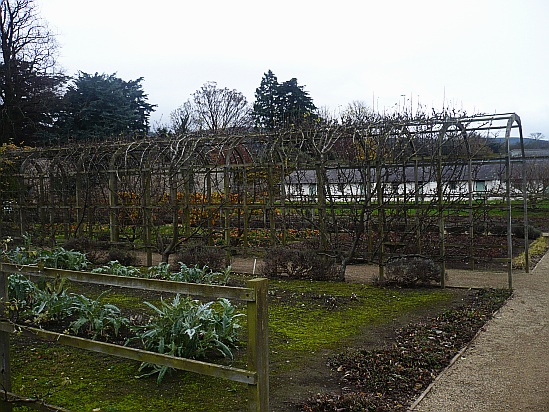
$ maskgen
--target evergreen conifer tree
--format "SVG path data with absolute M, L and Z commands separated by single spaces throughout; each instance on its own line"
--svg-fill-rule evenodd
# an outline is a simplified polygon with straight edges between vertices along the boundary
M 296 77 L 279 84 L 277 78 L 270 69 L 263 77 L 259 86 L 256 90 L 255 95 L 256 100 L 253 106 L 253 111 L 252 116 L 257 127 L 268 129 L 272 129 L 294 125 L 301 125 L 306 122 L 317 118 L 316 112 L 316 108 L 309 94 L 304 90 L 304 86 L 299 86 Z

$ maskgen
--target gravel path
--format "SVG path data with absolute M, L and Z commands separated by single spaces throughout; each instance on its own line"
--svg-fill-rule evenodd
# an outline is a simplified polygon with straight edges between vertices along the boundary
M 513 279 L 514 295 L 479 334 L 451 367 L 441 374 L 429 391 L 418 400 L 411 410 L 427 412 L 474 411 L 531 411 L 536 412 L 549 411 L 549 253 L 538 264 L 531 274 L 515 273 Z

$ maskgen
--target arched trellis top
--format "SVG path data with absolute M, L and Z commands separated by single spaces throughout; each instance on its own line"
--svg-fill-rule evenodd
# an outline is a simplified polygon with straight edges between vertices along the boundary
M 89 233 L 109 226 L 120 229 L 120 239 L 147 233 L 147 247 L 164 242 L 148 225 L 169 223 L 173 229 L 171 244 L 179 244 L 179 228 L 190 236 L 192 231 L 209 236 L 222 226 L 224 246 L 229 248 L 231 231 L 237 224 L 243 237 L 239 242 L 246 245 L 247 224 L 269 229 L 272 241 L 285 238 L 277 232 L 293 225 L 298 211 L 305 220 L 298 225 L 314 225 L 318 220 L 320 229 L 338 225 L 327 225 L 326 216 L 333 194 L 353 196 L 354 208 L 343 212 L 352 213 L 363 205 L 385 204 L 397 211 L 398 193 L 404 191 L 403 202 L 419 202 L 424 187 L 437 194 L 440 211 L 445 207 L 442 194 L 453 178 L 469 175 L 469 199 L 462 197 L 462 204 L 471 209 L 473 166 L 488 164 L 504 165 L 506 192 L 497 195 L 506 198 L 510 217 L 510 168 L 520 166 L 519 159 L 510 157 L 511 142 L 517 137 L 524 166 L 525 151 L 520 117 L 514 113 L 470 116 L 440 116 L 409 118 L 398 116 L 355 125 L 333 123 L 305 130 L 295 129 L 276 130 L 266 133 L 232 131 L 226 134 L 208 135 L 197 134 L 95 144 L 75 144 L 57 148 L 19 150 L 11 156 L 8 150 L 2 157 L 10 157 L 14 170 L 19 170 L 17 195 L 5 198 L 17 199 L 21 234 L 26 230 L 25 225 L 36 224 L 43 218 L 53 240 L 60 223 L 76 237 L 85 225 Z M 473 146 L 481 139 L 500 138 L 505 149 L 489 155 Z M 419 208 L 409 203 L 401 207 L 410 209 L 404 223 L 414 220 Z M 296 190 L 308 190 L 303 204 L 296 204 Z M 455 164 L 454 173 L 444 174 L 440 169 Z M 364 215 L 374 219 L 381 214 L 372 210 Z M 394 197 L 390 202 L 383 203 L 384 194 Z M 117 242 L 119 237 L 116 231 L 110 241 Z M 441 218 L 441 234 L 446 229 Z M 338 212 L 333 217 L 344 216 Z
M 19 151 L 11 156 L 8 150 L 3 156 L 12 159 L 19 167 L 20 173 L 25 174 L 29 166 L 35 168 L 37 174 L 49 175 L 52 168 L 59 171 L 68 168 L 84 173 L 90 165 L 90 161 L 103 164 L 112 170 L 125 165 L 156 164 L 160 165 L 173 164 L 183 165 L 188 164 L 216 165 L 235 164 L 248 164 L 283 161 L 289 158 L 288 151 L 299 150 L 293 142 L 288 143 L 285 138 L 293 132 L 280 131 L 267 134 L 248 133 L 212 136 L 208 135 L 189 135 L 170 138 L 146 139 L 127 143 L 119 142 L 88 145 L 80 144 L 61 148 L 35 149 Z M 439 144 L 445 139 L 458 137 L 466 150 L 466 156 L 471 156 L 468 138 L 474 135 L 478 135 L 488 138 L 496 137 L 503 138 L 505 143 L 505 152 L 509 154 L 512 136 L 518 138 L 521 157 L 525 158 L 524 149 L 524 141 L 520 116 L 514 113 L 453 117 L 443 116 L 421 119 L 399 119 L 388 122 L 380 121 L 356 128 L 347 126 L 339 126 L 336 131 L 336 140 L 350 138 L 362 140 L 364 145 L 368 145 L 377 138 L 393 136 L 394 140 L 389 143 L 393 146 L 396 140 L 403 151 L 421 152 L 421 143 L 417 136 L 427 138 L 431 141 L 436 138 Z M 449 136 L 450 130 L 456 130 L 458 134 Z M 518 130 L 518 134 L 513 136 L 514 130 Z

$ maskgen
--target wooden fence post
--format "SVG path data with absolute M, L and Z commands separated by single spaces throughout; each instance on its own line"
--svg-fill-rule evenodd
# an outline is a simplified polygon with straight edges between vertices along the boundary
M 247 310 L 248 332 L 248 363 L 247 370 L 256 371 L 257 375 L 256 383 L 248 386 L 248 412 L 269 412 L 269 380 L 268 339 L 268 303 L 267 298 L 268 284 L 268 280 L 263 278 L 259 278 L 248 281 L 248 287 L 254 289 L 255 295 L 255 300 L 248 303 Z
M 11 378 L 10 355 L 10 332 L 0 332 L 0 367 L 1 377 L 0 410 L 2 412 L 12 412 L 12 404 L 3 401 L 7 399 L 7 393 L 11 391 Z M 6 302 L 8 301 L 8 282 L 9 274 L 5 272 L 0 272 L 0 319 L 5 319 L 7 312 Z

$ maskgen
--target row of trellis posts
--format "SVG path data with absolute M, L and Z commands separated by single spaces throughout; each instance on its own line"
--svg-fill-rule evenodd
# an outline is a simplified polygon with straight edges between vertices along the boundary
M 206 246 L 220 245 L 229 253 L 252 247 L 251 234 L 259 228 L 268 234 L 269 245 L 289 243 L 289 233 L 296 229 L 314 229 L 318 234 L 320 250 L 345 261 L 361 256 L 380 265 L 380 277 L 392 249 L 404 242 L 392 242 L 389 221 L 405 225 L 405 231 L 415 235 L 415 253 L 422 253 L 422 235 L 431 221 L 438 227 L 439 262 L 443 268 L 441 282 L 444 287 L 448 220 L 460 221 L 465 213 L 470 241 L 469 258 L 474 262 L 475 219 L 493 209 L 504 210 L 507 235 L 507 254 L 508 284 L 512 288 L 512 210 L 514 197 L 523 201 L 526 253 L 528 228 L 523 139 L 520 118 L 512 113 L 486 116 L 460 117 L 443 116 L 408 118 L 399 117 L 360 125 L 325 125 L 308 130 L 288 129 L 266 134 L 234 133 L 222 135 L 194 135 L 88 145 L 77 144 L 59 148 L 17 150 L 3 153 L 2 169 L 3 215 L 0 236 L 21 237 L 27 231 L 50 239 L 53 244 L 64 238 L 86 236 L 98 238 L 107 233 L 105 241 L 114 246 L 130 241 L 145 248 L 148 266 L 152 264 L 154 249 L 167 257 L 188 240 L 200 238 Z M 498 183 L 489 191 L 484 191 L 480 203 L 473 187 L 477 172 L 488 164 L 498 173 L 490 179 Z M 492 137 L 500 137 L 503 144 L 501 153 L 489 153 L 481 143 Z M 517 137 L 521 154 L 516 162 L 511 156 L 510 146 L 512 137 Z M 450 182 L 458 182 L 465 190 L 451 188 Z M 364 241 L 364 252 L 352 248 Z M 239 244 L 235 245 L 233 236 L 236 231 Z M 413 231 L 408 228 L 410 221 L 415 222 Z
M 524 200 L 523 224 L 527 227 L 525 184 L 519 180 L 524 160 L 520 119 L 515 113 L 462 118 L 402 119 L 359 127 L 334 126 L 311 130 L 286 130 L 271 134 L 246 134 L 215 136 L 198 135 L 97 145 L 76 145 L 60 148 L 16 151 L 3 166 L 4 177 L 9 176 L 3 187 L 4 210 L 0 236 L 12 235 L 19 238 L 27 232 L 50 239 L 52 244 L 75 237 L 103 238 L 113 246 L 127 244 L 145 249 L 149 266 L 155 251 L 166 256 L 198 237 L 205 244 L 222 246 L 226 251 L 247 250 L 257 245 L 250 241 L 254 231 L 259 228 L 270 238 L 262 246 L 288 243 L 288 232 L 296 228 L 314 229 L 319 235 L 321 250 L 341 259 L 351 256 L 378 263 L 381 271 L 395 245 L 413 242 L 417 254 L 422 254 L 422 235 L 430 228 L 438 226 L 440 250 L 436 259 L 443 265 L 448 257 L 444 250 L 448 226 L 461 224 L 469 235 L 469 257 L 474 263 L 474 225 L 490 208 L 504 210 L 508 215 L 503 225 L 509 228 L 513 196 Z M 475 191 L 475 180 L 489 168 L 492 175 L 484 178 L 500 182 L 490 190 Z M 482 139 L 500 135 L 503 143 L 500 153 L 486 153 Z M 406 240 L 390 240 L 390 223 L 406 224 Z M 360 232 L 361 224 L 366 228 L 359 241 L 365 243 L 362 252 L 341 241 Z M 514 135 L 519 137 L 522 156 L 511 158 L 509 146 Z M 464 190 L 452 191 L 449 184 L 464 185 Z M 465 212 L 469 215 L 464 224 L 462 217 Z M 509 236 L 508 259 L 512 247 Z

